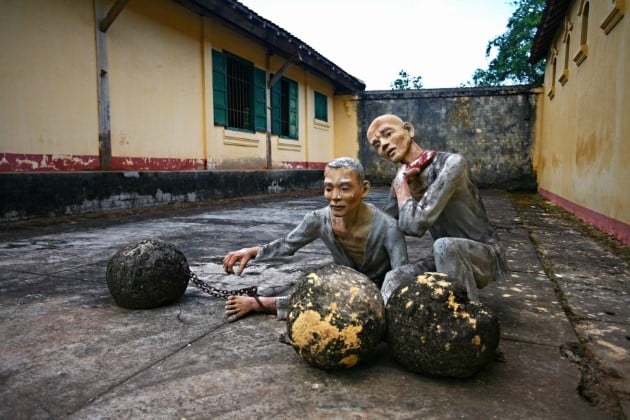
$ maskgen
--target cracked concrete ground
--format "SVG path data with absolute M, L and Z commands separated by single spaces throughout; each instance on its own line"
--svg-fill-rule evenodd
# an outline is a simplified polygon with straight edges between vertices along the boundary
M 502 361 L 495 361 L 472 378 L 461 380 L 428 377 L 408 372 L 394 361 L 384 343 L 369 362 L 345 371 L 327 372 L 306 364 L 291 347 L 277 340 L 287 325 L 270 315 L 253 315 L 234 323 L 227 323 L 223 311 L 224 301 L 212 297 L 190 285 L 181 300 L 170 306 L 148 310 L 127 310 L 114 305 L 105 283 L 106 262 L 120 247 L 142 239 L 157 238 L 173 243 L 184 253 L 193 272 L 216 288 L 231 289 L 256 285 L 264 296 L 286 293 L 310 270 L 331 261 L 324 244 L 316 240 L 291 258 L 254 262 L 241 277 L 223 274 L 220 261 L 227 251 L 270 241 L 290 231 L 306 211 L 326 205 L 322 197 L 310 195 L 259 199 L 191 209 L 96 217 L 67 217 L 60 223 L 33 222 L 0 227 L 0 418 L 14 419 L 63 418 L 346 418 L 444 419 L 467 418 L 624 419 L 630 411 L 630 288 L 627 262 L 561 218 L 536 205 L 515 207 L 506 192 L 483 191 L 484 204 L 507 249 L 511 272 L 509 280 L 483 288 L 480 299 L 500 316 Z M 431 239 L 408 238 L 410 259 L 429 254 Z M 387 190 L 376 188 L 367 200 L 380 206 Z

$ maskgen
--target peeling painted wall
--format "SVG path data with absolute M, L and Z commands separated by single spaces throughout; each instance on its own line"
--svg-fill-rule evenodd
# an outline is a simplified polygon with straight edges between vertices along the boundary
M 367 127 L 374 118 L 385 113 L 395 114 L 414 125 L 416 142 L 424 148 L 461 153 L 466 157 L 475 181 L 479 186 L 529 190 L 536 190 L 536 179 L 531 160 L 531 151 L 535 134 L 536 101 L 542 90 L 522 86 L 518 87 L 445 89 L 402 91 L 378 91 L 364 92 L 361 96 L 358 107 L 359 133 L 359 155 L 372 181 L 389 183 L 395 172 L 395 166 L 378 156 L 366 140 Z

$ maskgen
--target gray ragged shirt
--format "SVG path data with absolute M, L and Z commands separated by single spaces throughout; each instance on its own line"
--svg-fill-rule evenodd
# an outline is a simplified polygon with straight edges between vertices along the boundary
M 408 199 L 399 210 L 396 198 L 392 190 L 385 211 L 399 220 L 398 226 L 405 234 L 420 237 L 428 230 L 434 239 L 446 237 L 464 238 L 490 245 L 494 249 L 496 261 L 496 279 L 505 279 L 507 268 L 503 247 L 488 218 L 477 188 L 474 184 L 466 161 L 462 155 L 454 153 L 438 152 L 434 160 L 409 183 L 413 198 Z
M 291 256 L 298 250 L 318 238 L 322 240 L 330 251 L 333 258 L 334 263 L 350 267 L 366 275 L 380 287 L 387 272 L 393 268 L 397 268 L 408 263 L 405 238 L 398 228 L 395 220 L 370 204 L 367 204 L 372 208 L 373 216 L 367 239 L 363 262 L 359 265 L 349 255 L 336 239 L 332 227 L 329 208 L 327 207 L 310 212 L 306 214 L 300 224 L 285 237 L 276 240 L 261 247 L 256 259 L 267 259 L 280 256 Z M 277 301 L 277 311 L 279 319 L 286 317 L 288 302 L 288 297 L 280 297 Z
M 397 268 L 407 263 L 407 247 L 404 235 L 400 231 L 395 220 L 370 204 L 366 204 L 373 210 L 372 222 L 368 235 L 362 264 L 358 265 L 341 246 L 335 237 L 330 218 L 330 211 L 327 207 L 307 213 L 298 226 L 285 237 L 262 246 L 255 259 L 263 259 L 293 255 L 298 250 L 318 238 L 322 240 L 332 255 L 334 263 L 352 268 L 366 275 L 380 287 L 387 272 L 393 268 Z

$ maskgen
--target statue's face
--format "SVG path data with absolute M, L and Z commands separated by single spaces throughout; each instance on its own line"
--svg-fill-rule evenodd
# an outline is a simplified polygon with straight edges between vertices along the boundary
M 394 163 L 402 162 L 410 147 L 413 135 L 413 127 L 408 123 L 403 123 L 403 121 L 395 117 L 388 116 L 375 119 L 371 124 L 368 130 L 368 140 L 379 155 Z
M 344 168 L 331 168 L 327 167 L 324 174 L 324 196 L 328 202 L 332 217 L 342 217 L 353 214 L 362 202 L 362 198 L 367 194 L 367 190 L 366 183 L 361 183 L 356 173 L 350 169 Z

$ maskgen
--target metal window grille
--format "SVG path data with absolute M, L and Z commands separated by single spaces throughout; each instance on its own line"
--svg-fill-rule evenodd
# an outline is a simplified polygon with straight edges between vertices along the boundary
M 253 117 L 251 104 L 253 96 L 253 88 L 252 84 L 253 76 L 253 68 L 250 64 L 232 57 L 227 57 L 226 63 L 227 75 L 227 93 L 228 99 L 227 104 L 228 122 L 228 126 L 236 128 L 253 130 Z

